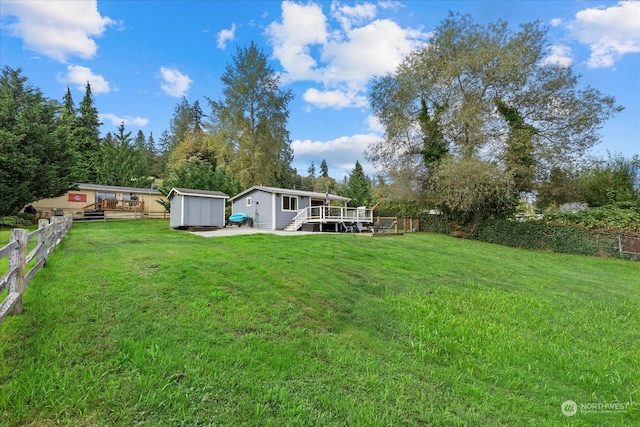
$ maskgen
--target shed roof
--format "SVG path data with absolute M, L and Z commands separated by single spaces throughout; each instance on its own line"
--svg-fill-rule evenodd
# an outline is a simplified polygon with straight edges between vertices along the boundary
M 213 191 L 193 189 L 177 188 L 173 187 L 166 197 L 170 200 L 175 194 L 186 196 L 193 196 L 207 198 L 221 198 L 225 199 L 230 197 L 228 195 L 222 192 L 218 191 Z
M 228 199 L 232 202 L 236 199 L 241 197 L 254 191 L 261 191 L 269 193 L 284 194 L 288 195 L 305 196 L 312 198 L 319 199 L 325 199 L 327 194 L 325 193 L 296 190 L 263 186 L 253 186 L 242 192 Z M 352 200 L 349 198 L 332 194 L 328 194 L 330 200 L 345 202 Z

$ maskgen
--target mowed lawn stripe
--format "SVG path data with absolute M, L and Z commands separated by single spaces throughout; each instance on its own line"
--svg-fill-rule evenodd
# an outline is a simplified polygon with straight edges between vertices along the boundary
M 640 263 L 526 251 L 432 234 L 414 234 L 382 239 L 350 235 L 321 234 L 290 237 L 267 235 L 207 238 L 169 229 L 167 221 L 146 220 L 77 224 L 25 292 L 25 314 L 9 317 L 0 327 L 0 425 L 170 425 L 174 424 L 263 425 L 628 425 L 639 422 L 640 352 Z M 561 414 L 561 403 L 570 399 L 580 403 L 618 403 L 626 405 L 622 411 L 579 411 L 573 418 Z

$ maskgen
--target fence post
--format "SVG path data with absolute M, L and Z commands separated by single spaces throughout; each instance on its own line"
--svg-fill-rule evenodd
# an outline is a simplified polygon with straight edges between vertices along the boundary
M 13 229 L 11 232 L 11 240 L 19 242 L 17 248 L 11 252 L 9 260 L 9 269 L 17 268 L 9 284 L 9 293 L 16 292 L 20 294 L 14 306 L 13 312 L 17 314 L 21 313 L 23 309 L 22 293 L 24 292 L 26 259 L 28 236 L 28 231 L 24 229 Z
M 38 222 L 38 232 L 39 230 L 38 239 L 38 252 L 37 250 L 38 263 L 40 260 L 44 260 L 43 266 L 45 266 L 48 258 L 47 232 L 47 228 L 49 225 L 49 221 L 46 219 L 40 219 Z
M 618 244 L 619 254 L 622 255 L 623 251 L 622 236 L 621 234 L 618 234 Z
M 56 246 L 60 243 L 62 235 L 62 228 L 63 224 L 62 221 L 64 217 L 54 217 L 54 230 L 55 242 Z

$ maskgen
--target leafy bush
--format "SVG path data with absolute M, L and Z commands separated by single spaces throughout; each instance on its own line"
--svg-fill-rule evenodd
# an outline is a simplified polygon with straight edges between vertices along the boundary
M 452 235 L 454 230 L 452 224 L 444 215 L 423 214 L 420 218 L 420 231 L 430 232 L 439 234 Z
M 617 256 L 616 241 L 616 233 L 593 230 L 583 227 L 572 225 L 551 224 L 540 221 L 523 222 L 510 220 L 496 220 L 477 223 L 475 228 L 467 237 L 472 239 L 514 247 L 538 250 L 542 250 L 583 255 L 604 256 Z
M 429 215 L 425 214 L 420 217 L 421 231 L 431 232 L 518 248 L 594 256 L 617 257 L 621 256 L 618 249 L 618 237 L 619 233 L 634 235 L 638 234 L 631 228 L 621 229 L 613 227 L 606 227 L 586 226 L 586 221 L 580 222 L 567 220 L 563 222 L 555 218 L 552 223 L 546 219 L 542 220 L 523 221 L 499 219 L 490 219 L 464 225 L 443 215 Z M 604 215 L 596 213 L 591 215 Z M 635 217 L 631 216 L 630 222 Z M 636 221 L 635 226 L 640 226 Z
M 588 209 L 573 213 L 558 213 L 546 215 L 545 221 L 554 224 L 580 226 L 592 229 L 623 230 L 634 232 L 640 232 L 640 208 L 622 209 L 613 205 L 608 205 L 601 207 Z

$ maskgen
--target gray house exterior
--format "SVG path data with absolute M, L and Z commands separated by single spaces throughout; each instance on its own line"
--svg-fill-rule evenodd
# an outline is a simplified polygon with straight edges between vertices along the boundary
M 170 226 L 173 228 L 181 228 L 201 226 L 212 227 L 225 227 L 225 211 L 226 199 L 230 198 L 227 194 L 217 191 L 211 191 L 177 188 L 173 188 L 169 193 L 167 197 L 170 201 L 171 205 L 170 216 Z
M 254 186 L 230 198 L 232 213 L 246 213 L 253 222 L 253 227 L 268 230 L 283 230 L 291 223 L 299 210 L 309 207 L 326 205 L 327 201 L 347 205 L 349 198 L 331 194 L 261 186 Z

